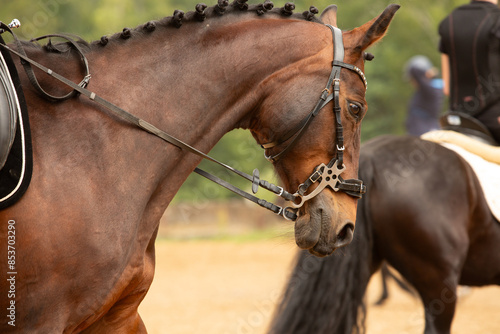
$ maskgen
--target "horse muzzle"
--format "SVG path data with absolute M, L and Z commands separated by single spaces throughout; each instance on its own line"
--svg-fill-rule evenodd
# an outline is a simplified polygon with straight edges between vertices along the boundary
M 347 245 L 353 240 L 353 236 L 355 224 L 356 206 L 354 200 L 344 195 L 331 194 L 331 192 L 322 192 L 316 196 L 313 200 L 307 202 L 304 209 L 304 214 L 300 214 L 295 223 L 295 236 L 297 245 L 302 249 L 306 249 L 314 255 L 322 257 L 332 254 L 336 249 Z

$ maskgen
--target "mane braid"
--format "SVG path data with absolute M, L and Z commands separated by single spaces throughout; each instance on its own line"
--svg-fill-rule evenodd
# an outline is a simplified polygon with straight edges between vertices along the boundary
M 274 5 L 270 0 L 267 0 L 263 3 L 256 6 L 258 6 L 257 13 L 258 15 L 262 15 L 269 11 L 273 9 Z
M 319 12 L 316 8 L 311 6 L 309 10 L 302 13 L 294 13 L 295 7 L 295 3 L 287 2 L 282 8 L 275 8 L 272 0 L 266 0 L 262 3 L 249 5 L 246 0 L 235 0 L 231 3 L 227 0 L 218 0 L 216 5 L 209 7 L 203 3 L 197 4 L 194 10 L 186 13 L 180 10 L 175 10 L 172 16 L 165 17 L 157 21 L 149 21 L 132 29 L 128 28 L 124 28 L 121 32 L 110 35 L 103 36 L 98 40 L 88 43 L 77 37 L 77 42 L 87 51 L 94 47 L 103 47 L 112 43 L 125 43 L 130 39 L 140 37 L 152 33 L 159 27 L 167 28 L 171 27 L 180 28 L 184 23 L 191 22 L 201 22 L 207 19 L 224 15 L 238 15 L 238 13 L 254 12 L 259 16 L 267 14 L 271 14 L 283 17 L 322 23 L 315 15 Z M 48 52 L 56 52 L 58 53 L 70 51 L 71 47 L 65 47 L 66 42 L 54 44 L 49 41 L 43 48 Z M 26 42 L 25 45 L 40 47 L 40 44 Z
M 235 0 L 233 4 L 235 7 L 241 10 L 247 10 L 249 9 L 249 5 L 245 2 L 247 2 L 247 0 Z
M 125 39 L 127 39 L 131 37 L 132 33 L 130 29 L 128 28 L 124 28 L 121 34 L 120 33 L 120 38 Z
M 204 21 L 206 18 L 205 10 L 208 6 L 206 4 L 202 3 L 201 4 L 197 4 L 195 8 L 196 12 L 196 14 L 195 15 L 199 22 L 200 21 Z

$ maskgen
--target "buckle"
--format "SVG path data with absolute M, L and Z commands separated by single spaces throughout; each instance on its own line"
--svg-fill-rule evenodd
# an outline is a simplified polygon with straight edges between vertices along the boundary
M 283 187 L 279 186 L 276 187 L 279 189 L 280 189 L 280 193 L 276 195 L 278 195 L 280 197 L 283 195 L 284 189 Z
M 256 194 L 259 188 L 260 182 L 260 174 L 258 168 L 254 169 L 252 177 L 252 191 L 255 195 Z
M 8 25 L 8 27 L 12 29 L 15 28 L 19 28 L 21 25 L 20 21 L 17 19 L 13 19 Z
M 310 175 L 309 180 L 313 183 L 317 182 L 322 176 L 322 172 L 321 172 L 318 170 L 315 171 L 315 172 Z
M 289 207 L 284 207 L 286 208 L 281 208 L 280 212 L 277 214 L 289 221 L 294 221 L 298 218 L 297 217 L 296 213 L 295 213 L 293 208 Z M 289 212 L 292 218 L 290 218 L 287 216 L 287 212 Z
M 83 88 L 86 88 L 88 85 L 90 81 L 91 77 L 90 73 L 89 75 L 88 73 L 78 85 Z

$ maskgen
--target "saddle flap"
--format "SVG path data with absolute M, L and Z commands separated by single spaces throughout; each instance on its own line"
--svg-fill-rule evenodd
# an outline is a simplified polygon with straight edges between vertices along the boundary
M 2 54 L 0 52 L 0 170 L 3 168 L 13 144 L 15 137 L 17 125 L 18 117 L 20 113 L 20 106 L 15 88 L 11 78 L 9 70 Z
M 33 166 L 31 137 L 27 107 L 21 84 L 15 65 L 8 51 L 0 49 L 0 114 L 0 211 L 18 201 L 26 191 L 30 183 Z M 0 43 L 5 45 L 5 43 L 0 33 Z

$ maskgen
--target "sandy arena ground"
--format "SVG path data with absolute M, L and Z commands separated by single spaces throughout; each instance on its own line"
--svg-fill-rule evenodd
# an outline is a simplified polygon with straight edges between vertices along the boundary
M 297 250 L 293 240 L 277 239 L 265 241 L 157 241 L 157 265 L 155 279 L 148 295 L 139 310 L 150 334 L 258 334 L 265 333 L 274 308 L 291 269 L 291 263 Z M 390 287 L 391 299 L 382 307 L 369 306 L 367 328 L 369 334 L 385 334 L 398 333 L 419 334 L 423 333 L 423 311 L 420 302 L 399 289 L 391 282 Z M 500 286 L 472 289 L 468 295 L 461 298 L 455 317 L 452 334 L 493 334 L 500 333 Z M 380 279 L 377 275 L 371 280 L 368 299 L 370 303 L 380 294 Z

